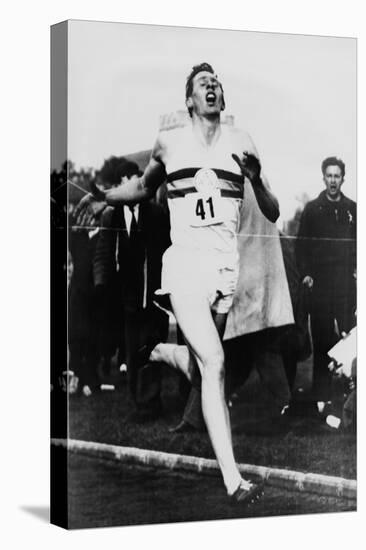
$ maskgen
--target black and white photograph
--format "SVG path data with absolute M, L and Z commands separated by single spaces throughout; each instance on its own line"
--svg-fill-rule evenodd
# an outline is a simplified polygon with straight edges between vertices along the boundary
M 355 511 L 357 507 L 356 402 L 357 385 L 356 140 L 356 38 L 350 38 L 70 20 L 51 27 L 51 244 L 52 248 L 51 483 L 51 522 L 73 529 Z

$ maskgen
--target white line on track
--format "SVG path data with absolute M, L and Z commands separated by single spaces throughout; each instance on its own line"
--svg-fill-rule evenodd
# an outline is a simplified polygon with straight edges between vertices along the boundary
M 69 451 L 102 458 L 113 459 L 124 463 L 145 465 L 155 467 L 162 467 L 172 470 L 184 470 L 193 471 L 205 474 L 218 474 L 219 468 L 216 460 L 208 459 L 192 456 L 168 453 L 164 452 L 93 442 L 69 439 L 60 439 L 52 438 L 51 444 L 64 447 Z M 263 480 L 266 484 L 280 488 L 308 493 L 313 493 L 323 496 L 334 497 L 352 500 L 357 500 L 357 481 L 338 477 L 317 474 L 246 464 L 239 464 L 239 469 L 242 474 L 258 480 Z

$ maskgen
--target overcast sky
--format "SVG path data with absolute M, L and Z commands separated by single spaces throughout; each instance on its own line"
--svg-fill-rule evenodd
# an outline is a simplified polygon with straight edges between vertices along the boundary
M 185 79 L 192 66 L 203 61 L 211 62 L 224 86 L 227 114 L 234 115 L 236 125 L 246 129 L 252 136 L 260 155 L 263 169 L 280 201 L 282 220 L 290 219 L 298 203 L 297 198 L 305 192 L 313 199 L 323 188 L 320 163 L 328 155 L 340 156 L 346 162 L 346 178 L 343 190 L 350 198 L 356 199 L 356 39 L 276 34 L 92 22 L 72 21 L 69 25 L 69 90 L 68 113 L 69 120 L 68 157 L 79 167 L 100 168 L 105 158 L 151 148 L 157 134 L 160 115 L 185 108 L 184 99 Z

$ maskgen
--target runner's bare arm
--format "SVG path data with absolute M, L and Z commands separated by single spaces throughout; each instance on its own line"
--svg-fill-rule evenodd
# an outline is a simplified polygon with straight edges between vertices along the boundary
M 164 165 L 161 160 L 161 143 L 159 137 L 156 142 L 149 162 L 142 176 L 117 187 L 111 189 L 105 192 L 105 200 L 108 205 L 115 206 L 120 204 L 140 202 L 146 199 L 152 198 L 158 188 L 164 181 L 166 175 Z
M 139 178 L 132 179 L 124 184 L 105 191 L 98 188 L 94 181 L 90 185 L 90 193 L 83 198 L 77 206 L 75 213 L 77 219 L 77 223 L 81 225 L 93 225 L 96 215 L 100 215 L 104 208 L 108 205 L 114 206 L 127 203 L 136 203 L 151 198 L 155 193 L 157 189 L 163 182 L 165 178 L 165 168 L 162 160 L 162 145 L 159 136 L 152 151 L 152 155 L 143 175 Z
M 273 223 L 275 223 L 280 214 L 278 201 L 277 200 L 270 190 L 266 179 L 261 172 L 261 166 L 258 153 L 250 137 L 246 134 L 245 148 L 240 159 L 236 153 L 232 154 L 232 157 L 240 168 L 243 175 L 250 180 L 255 194 L 258 205 L 261 211 L 266 218 Z

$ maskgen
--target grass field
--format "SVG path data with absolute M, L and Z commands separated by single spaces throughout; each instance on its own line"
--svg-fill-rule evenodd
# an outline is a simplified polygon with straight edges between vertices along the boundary
M 281 419 L 274 427 L 271 421 L 272 404 L 267 394 L 256 384 L 247 384 L 239 394 L 231 409 L 233 436 L 236 460 L 240 462 L 338 476 L 350 479 L 356 479 L 356 440 L 354 435 L 334 431 L 310 419 L 298 418 Z M 156 421 L 140 425 L 129 422 L 126 417 L 133 407 L 125 385 L 113 392 L 98 392 L 87 398 L 70 396 L 69 434 L 71 438 L 199 456 L 210 458 L 214 458 L 211 445 L 206 433 L 171 434 L 168 429 L 180 420 L 183 407 L 178 391 L 178 377 L 168 369 L 164 378 L 162 398 L 164 407 L 164 416 Z

